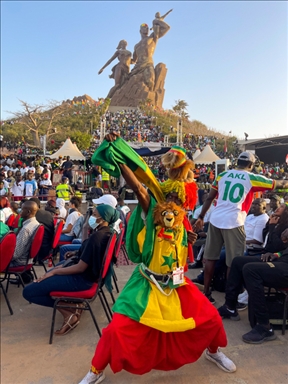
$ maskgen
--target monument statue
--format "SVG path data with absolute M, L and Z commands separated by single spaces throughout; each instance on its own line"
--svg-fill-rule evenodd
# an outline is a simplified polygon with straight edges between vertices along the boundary
M 101 69 L 99 73 L 115 59 L 118 58 L 119 62 L 112 70 L 113 74 L 110 77 L 115 79 L 115 85 L 110 91 L 108 95 L 111 99 L 110 106 L 133 107 L 138 107 L 140 101 L 150 99 L 152 104 L 156 106 L 162 107 L 164 95 L 164 84 L 167 71 L 165 64 L 159 62 L 154 69 L 153 56 L 159 38 L 163 37 L 169 30 L 170 26 L 163 20 L 172 10 L 172 9 L 162 16 L 157 12 L 153 21 L 153 31 L 149 36 L 149 26 L 146 24 L 140 24 L 140 30 L 141 40 L 135 45 L 132 58 L 127 54 L 122 57 L 120 52 L 126 51 L 127 43 L 120 48 L 120 42 L 116 52 L 106 64 Z M 118 73 L 118 66 L 121 73 L 120 80 L 116 76 L 116 70 Z M 135 64 L 135 65 L 129 74 L 129 68 L 130 64 Z
M 112 74 L 108 78 L 114 78 L 115 82 L 115 86 L 111 88 L 107 97 L 111 98 L 117 89 L 121 87 L 128 78 L 128 75 L 130 71 L 131 57 L 132 55 L 130 51 L 126 50 L 127 44 L 126 40 L 121 40 L 118 45 L 117 50 L 114 54 L 99 71 L 98 74 L 101 74 L 105 68 L 118 57 L 119 63 L 115 65 L 112 69 Z

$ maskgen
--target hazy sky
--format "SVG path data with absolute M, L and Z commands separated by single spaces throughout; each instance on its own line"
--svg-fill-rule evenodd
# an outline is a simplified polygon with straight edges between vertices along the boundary
M 98 75 L 98 71 L 114 53 L 120 39 L 127 39 L 129 51 L 140 40 L 139 27 L 142 22 L 151 25 L 156 11 L 165 14 L 172 7 L 173 11 L 165 19 L 172 28 L 158 43 L 153 63 L 164 62 L 168 69 L 165 85 L 166 92 L 163 107 L 167 109 L 172 107 L 176 99 L 184 99 L 189 105 L 188 109 L 191 119 L 195 119 L 220 132 L 231 132 L 240 138 L 244 138 L 244 131 L 249 134 L 249 139 L 288 134 L 287 119 L 287 2 L 281 1 L 242 1 L 162 2 L 118 1 L 111 2 L 85 1 L 5 1 L 1 0 L 1 118 L 6 119 L 12 115 L 7 112 L 21 109 L 18 98 L 32 104 L 44 104 L 51 100 L 61 101 L 86 94 L 95 99 L 106 96 L 115 82 L 108 77 L 115 62 Z

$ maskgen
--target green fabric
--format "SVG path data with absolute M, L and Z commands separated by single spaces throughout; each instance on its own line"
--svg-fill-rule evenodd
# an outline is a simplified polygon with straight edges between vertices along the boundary
M 148 304 L 151 288 L 149 281 L 142 276 L 139 271 L 139 266 L 137 266 L 125 286 L 117 300 L 112 309 L 116 313 L 123 314 L 134 320 L 139 322 L 139 321 L 145 310 Z M 135 305 L 131 305 L 132 297 Z
M 126 164 L 133 172 L 139 167 L 145 171 L 147 167 L 146 163 L 142 161 L 141 157 L 120 137 L 113 142 L 109 142 L 104 140 L 94 153 L 91 159 L 92 163 L 102 167 L 107 172 L 114 177 L 119 178 L 121 174 L 119 164 Z
M 100 204 L 102 205 L 98 205 L 96 208 L 99 214 L 103 219 L 104 220 L 109 223 L 109 226 L 113 224 L 120 218 L 120 212 L 110 206 L 105 204 Z
M 0 238 L 4 237 L 4 235 L 10 231 L 9 227 L 4 223 L 1 220 L 0 222 Z
M 145 239 L 143 247 L 143 253 L 140 252 L 139 247 L 137 240 L 138 235 L 144 227 L 144 223 L 141 217 L 142 209 L 139 204 L 133 212 L 129 220 L 126 236 L 126 245 L 128 254 L 131 261 L 135 263 L 139 263 L 143 262 L 145 265 L 149 265 L 152 257 L 153 251 L 155 233 L 155 229 L 153 217 L 153 210 L 157 203 L 151 196 L 149 209 L 146 218 L 146 232 Z
M 137 240 L 138 233 L 143 229 L 144 225 L 141 215 L 142 210 L 139 204 L 130 217 L 127 230 L 126 241 L 127 250 L 130 260 L 136 263 L 143 263 L 148 266 L 153 255 L 155 228 L 152 216 L 156 201 L 151 197 L 149 209 L 146 219 L 146 232 L 142 255 L 140 252 Z M 119 313 L 124 314 L 136 321 L 139 321 L 148 304 L 148 301 L 151 289 L 149 281 L 142 276 L 139 270 L 139 266 L 137 266 L 134 271 L 131 277 L 125 286 L 113 307 L 113 311 Z M 131 296 L 136 301 L 135 305 L 131 306 Z

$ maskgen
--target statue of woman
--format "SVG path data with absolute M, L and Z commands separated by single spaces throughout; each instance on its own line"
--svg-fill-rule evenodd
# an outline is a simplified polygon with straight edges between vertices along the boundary
M 120 88 L 124 83 L 128 77 L 130 71 L 130 67 L 132 54 L 130 51 L 126 50 L 127 44 L 126 40 L 121 40 L 118 45 L 117 50 L 111 58 L 107 62 L 99 71 L 98 74 L 101 74 L 106 67 L 113 61 L 118 57 L 119 63 L 115 65 L 112 69 L 112 74 L 108 78 L 114 78 L 116 84 L 111 89 L 107 97 L 111 99 L 116 90 Z

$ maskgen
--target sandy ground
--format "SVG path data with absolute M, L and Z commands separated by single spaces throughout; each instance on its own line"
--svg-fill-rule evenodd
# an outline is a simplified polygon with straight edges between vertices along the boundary
M 63 337 L 55 337 L 52 345 L 48 344 L 52 313 L 51 309 L 27 303 L 22 296 L 22 288 L 10 285 L 8 294 L 15 314 L 10 315 L 1 291 L 1 384 L 77 384 L 89 370 L 90 363 L 98 338 L 93 322 L 88 312 L 83 315 L 80 324 L 74 331 Z M 288 384 L 288 331 L 283 337 L 280 330 L 276 330 L 277 339 L 260 345 L 250 345 L 243 342 L 240 336 L 250 330 L 248 319 L 248 310 L 240 312 L 241 321 L 235 322 L 223 320 L 229 341 L 228 347 L 223 351 L 236 363 L 237 369 L 236 373 L 229 374 L 222 371 L 202 356 L 196 363 L 185 366 L 176 371 L 168 372 L 154 371 L 142 376 L 136 376 L 123 371 L 115 375 L 108 366 L 104 383 L 111 384 L 162 384 L 166 383 L 181 384 L 272 384 Z M 120 289 L 124 285 L 135 266 L 122 266 L 117 268 Z M 107 326 L 107 321 L 100 303 L 97 299 L 93 304 L 94 312 L 101 328 Z M 222 305 L 225 294 L 216 292 L 213 295 L 217 301 L 216 306 Z M 188 276 L 192 278 L 196 276 L 198 270 L 188 270 Z M 56 327 L 61 325 L 60 314 L 56 320 Z M 37 266 L 37 273 L 41 276 L 43 268 Z

